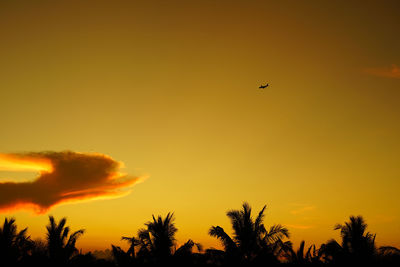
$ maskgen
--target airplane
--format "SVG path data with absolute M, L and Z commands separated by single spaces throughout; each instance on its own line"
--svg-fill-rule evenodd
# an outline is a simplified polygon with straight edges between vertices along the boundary
M 263 89 L 269 86 L 268 82 L 266 85 L 262 85 L 258 88 L 260 89 Z

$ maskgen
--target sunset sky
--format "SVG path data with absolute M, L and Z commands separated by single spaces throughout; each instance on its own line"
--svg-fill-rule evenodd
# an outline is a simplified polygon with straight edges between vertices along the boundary
M 240 208 L 243 201 L 248 201 L 256 213 L 266 204 L 266 227 L 279 222 L 289 228 L 295 248 L 303 238 L 307 244 L 319 244 L 340 235 L 332 229 L 336 223 L 343 223 L 351 215 L 363 215 L 379 245 L 400 246 L 400 1 L 217 1 L 21 1 L 0 1 L 0 222 L 6 217 L 15 217 L 19 229 L 29 227 L 28 233 L 34 238 L 44 237 L 48 216 L 67 217 L 72 230 L 87 229 L 76 246 L 85 250 L 110 248 L 111 244 L 121 245 L 120 236 L 132 236 L 154 215 L 165 215 L 171 211 L 175 212 L 178 243 L 184 243 L 189 237 L 207 247 L 220 247 L 219 241 L 207 234 L 211 225 L 218 225 L 232 233 L 226 211 Z M 34 193 L 35 206 L 15 204 Z M 53 177 L 57 184 L 47 184 L 46 177 Z M 262 90 L 257 88 L 266 82 L 271 86 Z

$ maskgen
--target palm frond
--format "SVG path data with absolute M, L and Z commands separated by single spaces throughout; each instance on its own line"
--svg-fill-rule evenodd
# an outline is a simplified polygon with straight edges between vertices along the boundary
M 285 237 L 288 238 L 290 237 L 289 230 L 285 227 L 279 224 L 277 224 L 270 227 L 269 231 L 267 231 L 265 235 L 264 240 L 268 243 L 274 242 Z
M 218 226 L 212 226 L 209 231 L 209 235 L 215 237 L 220 240 L 221 240 L 226 250 L 231 250 L 237 247 L 235 243 L 224 230 L 222 227 Z
M 264 205 L 264 206 L 260 212 L 259 213 L 254 223 L 255 227 L 262 230 L 263 227 L 264 229 L 265 231 L 265 228 L 263 226 L 263 220 L 265 215 L 264 214 L 265 208 L 266 210 L 266 205 Z
M 397 248 L 392 246 L 383 246 L 379 247 L 379 252 L 384 255 L 400 255 L 400 249 Z

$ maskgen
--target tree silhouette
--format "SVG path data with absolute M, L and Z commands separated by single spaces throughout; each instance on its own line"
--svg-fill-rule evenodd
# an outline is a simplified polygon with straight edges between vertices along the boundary
M 133 237 L 124 237 L 124 236 L 120 239 L 127 241 L 129 243 L 129 247 L 127 251 L 127 254 L 133 258 L 136 258 L 135 253 L 135 247 L 139 245 L 140 245 L 140 241 L 137 238 Z
M 62 218 L 57 224 L 53 216 L 49 216 L 49 224 L 46 226 L 47 230 L 47 241 L 49 256 L 51 261 L 55 264 L 62 265 L 66 264 L 71 257 L 78 251 L 75 246 L 77 239 L 84 233 L 84 229 L 81 229 L 70 234 L 70 228 L 66 224 L 66 217 Z
M 3 225 L 0 229 L 0 258 L 5 265 L 6 266 L 12 266 L 23 257 L 28 255 L 29 251 L 32 247 L 32 242 L 29 236 L 27 236 L 27 228 L 24 229 L 18 232 L 16 223 L 14 218 L 5 218 Z
M 129 242 L 129 249 L 125 252 L 121 247 L 112 245 L 112 251 L 115 262 L 119 266 L 125 266 L 149 264 L 156 264 L 168 262 L 180 265 L 190 264 L 193 263 L 195 254 L 193 252 L 193 248 L 197 247 L 198 252 L 202 250 L 201 244 L 195 242 L 190 239 L 185 243 L 173 252 L 175 245 L 175 233 L 177 232 L 177 228 L 175 227 L 173 213 L 168 213 L 165 219 L 158 215 L 157 219 L 153 214 L 153 221 L 145 223 L 146 228 L 143 228 L 138 231 L 138 237 L 127 237 L 123 236 L 122 240 Z M 136 247 L 140 247 L 137 251 Z
M 294 251 L 292 247 L 288 248 L 285 254 L 285 257 L 290 263 L 303 265 L 304 264 L 317 264 L 322 263 L 321 259 L 321 255 L 319 251 L 319 250 L 316 249 L 315 245 L 311 245 L 307 250 L 305 253 L 305 242 L 303 239 L 300 244 L 298 251 Z
M 375 264 L 377 266 L 400 266 L 400 251 L 397 247 L 387 246 L 376 248 L 375 243 L 375 235 L 367 231 L 367 225 L 361 216 L 350 216 L 349 221 L 342 224 L 335 225 L 334 230 L 340 230 L 341 242 L 331 239 L 317 250 L 314 244 L 307 248 L 302 240 L 298 249 L 294 250 L 290 241 L 283 240 L 289 237 L 288 230 L 280 224 L 274 225 L 267 229 L 264 224 L 265 205 L 254 219 L 252 215 L 252 210 L 249 204 L 243 203 L 241 210 L 228 210 L 227 215 L 232 225 L 233 231 L 232 235 L 227 234 L 221 226 L 212 226 L 209 230 L 210 235 L 219 239 L 224 246 L 224 250 L 208 249 L 203 254 L 201 245 L 190 239 L 178 248 L 176 248 L 174 214 L 169 212 L 166 217 L 152 215 L 152 220 L 146 223 L 144 228 L 140 229 L 137 236 L 128 237 L 124 236 L 120 239 L 128 242 L 130 247 L 125 251 L 117 246 L 112 245 L 112 252 L 113 258 L 98 259 L 95 253 L 78 254 L 75 246 L 78 238 L 85 232 L 81 229 L 73 233 L 66 224 L 66 217 L 57 222 L 53 216 L 49 216 L 49 222 L 47 226 L 47 242 L 38 239 L 33 242 L 27 234 L 27 228 L 17 232 L 17 226 L 13 218 L 5 218 L 4 223 L 0 227 L 0 266 L 11 267 L 37 266 L 86 267 L 95 266 L 99 267 L 166 266 L 262 266 L 269 266 L 282 263 L 287 265 L 342 266 L 351 265 L 358 266 Z
M 164 219 L 159 215 L 156 219 L 154 215 L 152 216 L 153 220 L 145 223 L 146 228 L 140 229 L 138 232 L 140 247 L 139 253 L 143 256 L 147 255 L 151 255 L 157 261 L 161 261 L 165 260 L 172 255 L 172 250 L 174 246 L 175 242 L 175 233 L 177 232 L 177 228 L 175 226 L 173 213 L 168 213 Z
M 378 250 L 378 255 L 379 263 L 381 264 L 385 264 L 389 266 L 400 266 L 400 249 L 397 248 L 392 246 L 381 246 Z
M 198 251 L 202 251 L 203 249 L 201 244 L 199 243 L 195 243 L 193 240 L 189 239 L 188 241 L 181 246 L 175 251 L 174 256 L 185 256 L 189 255 L 193 253 L 193 247 L 196 247 Z
M 48 248 L 47 243 L 46 241 L 39 238 L 32 241 L 32 245 L 31 254 L 27 261 L 26 265 L 29 266 L 47 266 L 48 264 Z
M 281 240 L 289 235 L 288 229 L 280 225 L 272 225 L 268 232 L 263 224 L 265 207 L 265 205 L 254 220 L 251 215 L 251 208 L 249 204 L 244 202 L 241 210 L 231 210 L 226 213 L 231 222 L 234 233 L 232 238 L 226 233 L 222 227 L 218 226 L 212 226 L 209 231 L 210 235 L 221 240 L 228 258 L 232 261 L 251 262 L 260 257 L 271 256 L 280 253 L 283 248 L 292 244 Z
M 122 267 L 131 266 L 134 264 L 134 258 L 122 249 L 121 247 L 112 245 L 112 253 L 114 260 L 114 261 L 118 267 Z
M 364 220 L 362 216 L 356 216 L 358 217 L 350 216 L 350 222 L 346 222 L 344 225 L 338 224 L 335 226 L 335 230 L 340 230 L 342 239 L 342 245 L 343 249 L 356 257 L 371 255 L 375 252 L 375 239 L 376 235 L 366 232 L 367 225 Z
M 203 249 L 201 244 L 197 243 L 190 239 L 187 242 L 182 245 L 177 249 L 176 250 L 173 256 L 174 264 L 176 266 L 188 266 L 198 264 L 204 260 L 204 257 L 200 257 L 204 255 L 202 255 L 198 253 L 193 253 L 193 248 L 196 247 L 198 252 L 201 252 Z
M 369 263 L 373 260 L 376 253 L 375 240 L 376 235 L 366 232 L 367 225 L 362 216 L 350 216 L 350 221 L 343 224 L 338 224 L 333 228 L 336 230 L 340 230 L 341 239 L 342 239 L 341 245 L 334 240 L 331 240 L 321 246 L 325 259 L 330 262 L 339 263 L 346 261 L 348 262 Z
M 112 245 L 112 253 L 117 266 L 121 266 L 120 267 L 133 265 L 136 260 L 136 256 L 135 249 L 136 246 L 140 245 L 140 243 L 138 239 L 134 237 L 124 237 L 124 236 L 120 239 L 126 241 L 129 243 L 129 247 L 127 251 L 125 252 L 121 247 Z
M 400 249 L 397 248 L 392 246 L 382 246 L 379 248 L 379 252 L 384 255 L 400 255 Z

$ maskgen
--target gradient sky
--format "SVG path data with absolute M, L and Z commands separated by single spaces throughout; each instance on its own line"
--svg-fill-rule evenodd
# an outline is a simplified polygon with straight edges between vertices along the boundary
M 169 211 L 175 211 L 178 241 L 182 243 L 191 238 L 207 247 L 219 247 L 218 241 L 206 234 L 211 225 L 219 225 L 231 232 L 226 210 L 239 208 L 247 200 L 257 212 L 267 204 L 265 224 L 281 223 L 289 227 L 295 246 L 302 240 L 317 244 L 340 236 L 332 227 L 337 223 L 343 223 L 351 215 L 364 215 L 371 232 L 377 233 L 377 244 L 400 246 L 400 200 L 398 193 L 400 182 L 400 1 L 108 1 L 0 1 L 0 152 L 74 151 L 105 154 L 124 164 L 123 172 L 149 178 L 134 187 L 132 193 L 121 198 L 60 205 L 41 215 L 24 210 L 3 213 L 0 217 L 15 216 L 19 227 L 28 227 L 33 238 L 43 237 L 49 213 L 58 218 L 66 216 L 73 231 L 84 227 L 87 231 L 77 244 L 86 250 L 110 248 L 110 244 L 120 244 L 120 236 L 134 235 L 153 214 L 165 216 Z M 28 171 L 16 173 L 2 170 L 0 180 L 26 181 L 39 175 Z M 270 82 L 268 89 L 259 90 L 258 85 Z

